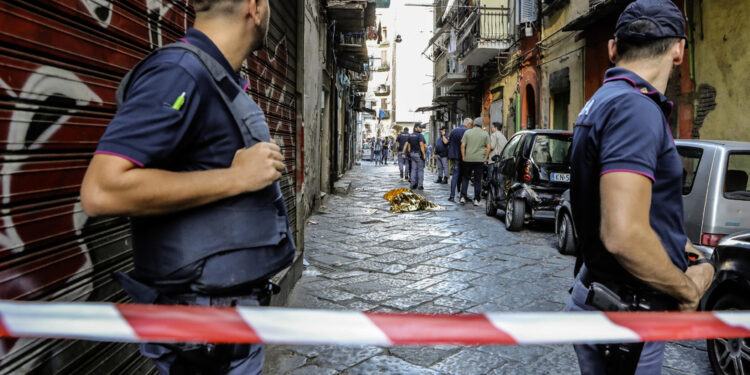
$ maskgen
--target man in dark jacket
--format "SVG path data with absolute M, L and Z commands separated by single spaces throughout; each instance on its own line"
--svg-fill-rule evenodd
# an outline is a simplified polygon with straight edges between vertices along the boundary
M 452 173 L 450 195 L 448 200 L 454 203 L 456 188 L 461 186 L 459 184 L 462 178 L 461 171 L 462 160 L 461 151 L 461 141 L 465 132 L 468 131 L 467 124 L 471 124 L 473 120 L 469 118 L 465 118 L 461 126 L 452 130 L 449 136 L 449 142 L 448 157 L 451 162 Z
M 448 180 L 448 156 L 449 140 L 446 134 L 447 132 L 447 127 L 442 127 L 440 130 L 440 136 L 436 139 L 435 152 L 435 158 L 437 166 L 438 173 L 438 177 L 435 183 L 440 183 L 447 184 Z

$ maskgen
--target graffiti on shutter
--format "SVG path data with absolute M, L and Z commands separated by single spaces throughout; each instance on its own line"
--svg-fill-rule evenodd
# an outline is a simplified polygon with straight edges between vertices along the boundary
M 129 299 L 111 277 L 112 271 L 132 271 L 131 242 L 128 221 L 123 218 L 89 218 L 82 212 L 79 196 L 80 184 L 98 141 L 115 112 L 115 91 L 123 75 L 155 47 L 177 41 L 193 21 L 187 0 L 57 0 L 41 2 L 7 1 L 0 2 L 0 154 L 0 299 L 123 302 Z M 283 147 L 287 165 L 282 184 L 294 229 L 295 208 L 296 56 L 296 10 L 294 2 L 284 2 L 274 9 L 268 48 L 249 59 L 243 71 L 249 79 L 253 96 L 266 112 L 274 139 Z M 78 341 L 37 340 L 0 340 L 0 374 L 30 373 L 49 374 L 141 374 L 154 372 L 152 362 L 139 355 L 137 345 Z

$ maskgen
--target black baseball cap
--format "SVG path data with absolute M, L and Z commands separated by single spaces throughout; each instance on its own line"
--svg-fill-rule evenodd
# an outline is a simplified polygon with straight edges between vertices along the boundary
M 620 16 L 618 20 L 615 33 L 615 37 L 619 40 L 632 41 L 645 41 L 666 38 L 681 38 L 686 39 L 685 32 L 686 24 L 683 14 L 671 0 L 637 0 L 627 6 Z M 627 28 L 632 22 L 643 20 L 651 21 L 656 27 L 655 29 L 644 33 L 631 31 Z
M 415 130 L 416 128 L 420 128 L 421 129 L 422 128 L 422 124 L 420 123 L 415 123 L 414 126 Z

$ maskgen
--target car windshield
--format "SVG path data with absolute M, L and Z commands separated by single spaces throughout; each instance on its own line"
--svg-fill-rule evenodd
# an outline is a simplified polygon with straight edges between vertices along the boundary
M 748 184 L 748 177 L 750 174 L 750 152 L 745 153 L 731 153 L 728 158 L 727 169 L 725 177 L 724 190 L 726 198 L 734 200 L 750 200 L 750 187 Z
M 566 134 L 539 134 L 536 138 L 531 157 L 535 163 L 549 165 L 554 164 L 558 164 L 562 165 L 569 164 L 570 160 L 571 136 Z

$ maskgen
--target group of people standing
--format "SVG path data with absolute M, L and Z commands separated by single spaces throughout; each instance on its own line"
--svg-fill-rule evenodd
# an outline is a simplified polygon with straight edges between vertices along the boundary
M 483 129 L 484 119 L 480 117 L 473 120 L 467 118 L 463 120 L 463 125 L 452 130 L 449 135 L 445 136 L 446 128 L 441 129 L 441 136 L 438 143 L 447 146 L 447 157 L 442 159 L 438 165 L 442 167 L 448 164 L 446 159 L 450 160 L 452 177 L 449 201 L 454 202 L 456 190 L 460 181 L 460 203 L 464 204 L 471 199 L 476 207 L 481 199 L 482 179 L 486 168 L 490 177 L 494 166 L 489 160 L 491 156 L 500 154 L 508 141 L 502 133 L 502 125 L 497 122 L 492 123 L 491 131 Z M 468 183 L 473 176 L 474 194 L 473 198 L 468 197 Z M 447 170 L 438 168 L 439 178 L 444 175 Z M 448 181 L 445 176 L 443 181 Z
M 457 187 L 460 193 L 460 204 L 472 199 L 475 205 L 479 205 L 481 194 L 482 178 L 486 168 L 491 176 L 494 165 L 487 162 L 492 155 L 499 155 L 507 142 L 506 138 L 502 133 L 502 124 L 494 122 L 490 131 L 483 129 L 484 119 L 480 117 L 474 120 L 466 118 L 461 126 L 448 133 L 447 127 L 441 127 L 440 136 L 436 139 L 434 148 L 426 145 L 421 124 L 417 123 L 412 134 L 406 127 L 396 139 L 395 146 L 398 151 L 398 160 L 400 177 L 409 181 L 412 189 L 423 189 L 424 172 L 425 162 L 434 154 L 438 177 L 434 183 L 448 184 L 449 170 L 452 177 L 449 201 L 454 201 Z M 473 175 L 474 194 L 473 198 L 469 199 L 468 194 L 468 184 Z
M 371 139 L 369 142 L 371 147 L 372 153 L 372 159 L 376 165 L 387 165 L 388 161 L 388 155 L 390 154 L 392 147 L 392 141 L 390 137 L 386 137 L 383 139 L 379 138 L 375 139 Z

